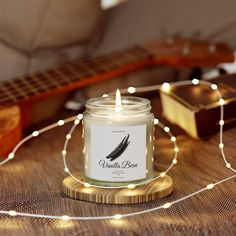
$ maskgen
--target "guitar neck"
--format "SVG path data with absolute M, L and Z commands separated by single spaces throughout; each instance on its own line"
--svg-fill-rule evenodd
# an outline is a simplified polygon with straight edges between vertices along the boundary
M 34 73 L 30 75 L 6 81 L 0 83 L 0 105 L 6 104 L 21 103 L 28 101 L 38 100 L 50 96 L 69 91 L 92 84 L 96 82 L 104 80 L 146 66 L 150 63 L 152 55 L 144 49 L 138 46 L 133 48 L 99 57 L 90 59 L 82 59 L 66 63 L 57 67 L 40 72 Z
M 223 62 L 230 62 L 234 60 L 234 56 L 230 49 L 225 45 L 221 43 L 211 44 L 205 41 L 196 41 L 185 39 L 176 39 L 170 42 L 160 40 L 154 43 L 149 44 L 142 47 L 137 46 L 129 49 L 99 57 L 90 59 L 81 59 L 63 64 L 54 68 L 39 72 L 30 75 L 0 83 L 0 105 L 12 103 L 23 103 L 26 101 L 32 101 L 39 100 L 46 97 L 73 90 L 79 88 L 135 70 L 144 67 L 152 65 L 163 65 L 175 67 L 189 67 L 214 66 Z

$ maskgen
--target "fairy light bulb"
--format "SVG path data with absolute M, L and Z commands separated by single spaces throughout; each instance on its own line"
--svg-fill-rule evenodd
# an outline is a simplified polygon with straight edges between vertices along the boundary
M 197 79 L 193 79 L 192 82 L 193 85 L 198 85 L 199 84 L 199 80 Z
M 81 120 L 83 119 L 83 114 L 78 114 L 77 117 L 80 121 Z
M 135 184 L 130 184 L 127 186 L 130 190 L 131 189 L 135 188 Z
M 11 153 L 9 153 L 8 157 L 9 159 L 13 159 L 15 155 L 12 151 Z
M 165 92 L 169 92 L 170 90 L 170 84 L 166 82 L 165 81 L 162 85 L 162 90 Z
M 224 120 L 220 120 L 219 122 L 220 126 L 223 126 L 224 124 Z
M 65 215 L 64 215 L 60 218 L 63 220 L 67 221 L 71 218 L 69 216 Z
M 225 103 L 224 99 L 222 97 L 220 100 L 219 98 L 219 103 L 220 105 L 224 105 Z
M 175 147 L 174 150 L 176 153 L 179 152 L 179 148 L 177 147 Z
M 127 89 L 128 93 L 132 94 L 136 92 L 136 88 L 134 87 L 130 87 Z
M 122 217 L 122 215 L 121 214 L 117 214 L 112 217 L 115 219 L 121 219 Z
M 66 150 L 63 150 L 62 153 L 62 155 L 66 155 L 67 151 L 66 153 Z
M 66 167 L 65 166 L 64 170 L 67 174 L 69 171 L 70 170 Z
M 231 168 L 231 164 L 230 163 L 226 163 L 226 167 L 229 168 Z
M 172 204 L 170 203 L 165 203 L 162 207 L 165 209 L 169 208 L 169 206 L 170 208 Z
M 224 144 L 222 143 L 220 143 L 219 146 L 220 149 L 223 149 L 224 148 Z
M 84 183 L 84 187 L 88 188 L 92 186 L 88 183 Z
M 33 133 L 32 131 L 32 136 L 35 137 L 36 137 L 40 134 L 39 133 L 38 131 L 34 131 Z
M 157 125 L 159 122 L 160 121 L 156 118 L 154 118 L 154 125 Z
M 163 171 L 160 175 L 161 177 L 165 177 L 166 175 L 165 171 L 164 173 Z
M 116 112 L 120 112 L 121 110 L 122 103 L 120 91 L 119 89 L 116 90 L 115 105 L 115 110 Z
M 67 134 L 66 137 L 66 139 L 71 139 L 71 134 Z
M 219 87 L 215 84 L 212 84 L 211 86 L 212 90 L 215 90 Z
M 102 97 L 108 97 L 108 94 L 103 94 Z
M 212 189 L 214 186 L 214 184 L 208 184 L 206 188 L 208 189 Z
M 65 124 L 64 120 L 60 120 L 57 122 L 58 126 L 63 126 Z
M 169 131 L 170 133 L 170 128 L 168 127 L 164 127 L 164 131 L 168 133 Z
M 74 122 L 75 125 L 78 125 L 80 122 L 79 118 L 78 120 L 77 118 Z
M 176 137 L 172 136 L 171 139 L 172 142 L 175 142 L 176 141 Z
M 174 165 L 177 164 L 177 160 L 175 158 L 172 162 Z
M 11 216 L 16 216 L 17 214 L 17 212 L 12 210 L 11 210 L 7 213 Z

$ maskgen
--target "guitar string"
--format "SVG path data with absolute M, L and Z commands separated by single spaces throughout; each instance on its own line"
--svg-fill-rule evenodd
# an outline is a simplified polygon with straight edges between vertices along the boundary
M 170 207 L 174 204 L 178 203 L 185 200 L 197 195 L 205 191 L 210 190 L 216 186 L 232 179 L 236 178 L 236 174 L 223 179 L 217 182 L 209 184 L 206 187 L 196 191 L 181 198 L 175 200 L 171 202 L 168 202 L 163 205 L 156 207 L 136 212 L 129 213 L 104 216 L 88 216 L 84 217 L 80 216 L 68 216 L 66 215 L 62 216 L 50 215 L 36 214 L 21 212 L 0 210 L 0 214 L 8 215 L 13 216 L 23 216 L 39 218 L 55 219 L 68 220 L 93 220 L 116 219 L 121 219 L 121 218 L 134 216 L 144 214 L 162 209 L 166 209 Z M 217 85 L 209 83 L 211 86 L 212 90 L 216 90 L 218 94 L 219 98 L 219 103 L 221 108 L 220 111 L 220 117 L 222 120 L 219 121 L 220 127 L 220 145 L 223 138 L 223 128 L 224 122 L 222 122 L 224 116 L 223 112 L 225 103 L 222 97 L 221 93 L 218 89 Z M 49 130 L 58 126 L 64 125 L 68 120 L 63 121 L 53 124 L 50 126 L 44 128 L 44 132 L 45 131 Z M 196 79 L 192 80 L 193 85 L 199 85 L 200 81 Z M 39 131 L 34 131 L 31 138 L 39 135 Z M 169 84 L 164 82 L 163 89 L 168 88 Z M 223 150 L 224 146 L 219 146 L 222 154 Z M 9 155 L 13 154 L 10 159 L 14 158 L 14 153 L 10 153 Z M 228 163 L 227 161 L 226 167 L 229 168 Z M 222 158 L 226 161 L 228 160 L 224 157 Z M 184 81 L 188 84 L 189 84 L 189 81 Z M 34 132 L 36 132 L 35 134 L 34 136 Z

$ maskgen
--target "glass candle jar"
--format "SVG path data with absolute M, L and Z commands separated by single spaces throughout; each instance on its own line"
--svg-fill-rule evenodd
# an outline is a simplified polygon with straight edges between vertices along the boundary
M 148 99 L 136 97 L 122 97 L 121 102 L 121 106 L 117 110 L 115 96 L 89 99 L 86 104 L 86 110 L 84 114 L 83 125 L 84 149 L 83 148 L 84 160 L 84 177 L 86 182 L 94 185 L 109 186 L 113 187 L 141 183 L 153 177 L 153 142 L 154 136 L 153 115 L 150 111 L 151 107 Z

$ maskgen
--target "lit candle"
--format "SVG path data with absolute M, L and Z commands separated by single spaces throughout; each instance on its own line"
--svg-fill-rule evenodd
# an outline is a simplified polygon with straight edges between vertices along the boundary
M 153 115 L 150 111 L 151 108 L 149 100 L 143 98 L 133 97 L 121 97 L 119 89 L 114 96 L 94 98 L 87 101 L 86 106 L 86 110 L 84 114 L 83 126 L 84 134 L 84 171 L 85 181 L 90 184 L 108 186 L 134 185 L 145 181 L 153 176 L 153 135 L 154 131 L 153 124 Z

